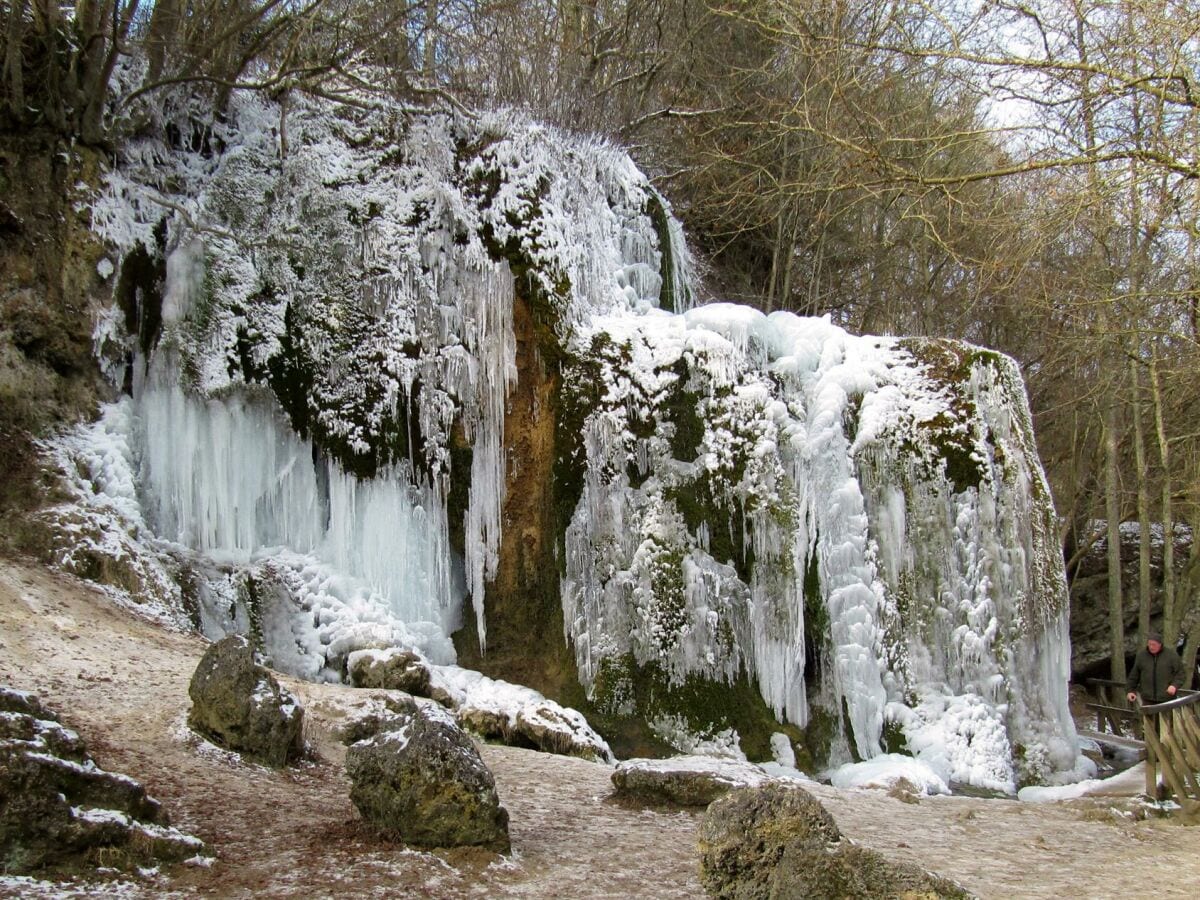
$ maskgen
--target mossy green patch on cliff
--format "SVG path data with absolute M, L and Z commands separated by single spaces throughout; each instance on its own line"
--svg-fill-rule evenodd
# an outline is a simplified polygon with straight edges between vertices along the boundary
M 671 369 L 677 377 L 661 406 L 662 417 L 673 426 L 669 442 L 673 458 L 683 462 L 692 462 L 696 457 L 705 432 L 705 424 L 699 412 L 701 395 L 689 387 L 690 370 L 685 359 L 681 357 Z
M 809 706 L 809 721 L 803 732 L 803 741 L 796 749 L 796 765 L 801 771 L 812 772 L 820 771 L 828 762 L 835 738 L 840 734 L 842 726 L 841 719 L 817 703 Z
M 664 496 L 682 516 L 689 531 L 697 535 L 703 526 L 708 528 L 708 553 L 719 562 L 732 565 L 742 583 L 750 584 L 755 562 L 754 553 L 746 540 L 746 521 L 740 505 L 720 503 L 714 496 L 711 480 L 703 475 L 695 481 L 668 488 L 664 491 Z
M 678 286 L 674 275 L 678 264 L 670 227 L 670 219 L 662 199 L 655 191 L 648 195 L 646 211 L 652 222 L 658 241 L 661 259 L 660 266 L 661 286 L 659 296 L 659 307 L 667 311 L 677 313 L 681 312 L 691 304 L 690 297 L 677 295 Z
M 680 720 L 692 734 L 711 736 L 730 729 L 737 731 L 741 748 L 748 758 L 755 761 L 770 761 L 772 756 L 770 740 L 773 733 L 784 732 L 794 744 L 805 745 L 805 734 L 795 726 L 780 724 L 751 680 L 743 674 L 730 684 L 690 674 L 680 682 L 673 682 L 658 663 L 639 664 L 628 654 L 602 661 L 593 689 L 593 705 L 595 712 L 590 721 L 610 743 L 618 756 L 641 755 L 668 755 L 670 751 L 646 723 L 661 720 Z M 637 718 L 623 714 L 628 709 L 637 709 Z
M 940 413 L 932 418 L 919 423 L 917 427 L 925 436 L 925 441 L 944 464 L 944 474 L 956 492 L 961 493 L 980 486 L 986 476 L 986 471 L 976 457 L 972 442 L 963 425 L 956 423 L 945 413 Z
M 639 611 L 643 618 L 643 626 L 654 636 L 660 653 L 669 653 L 675 646 L 688 620 L 682 567 L 684 554 L 679 547 L 665 547 L 656 544 L 647 564 L 650 576 L 650 595 L 640 607 Z
M 587 463 L 583 436 L 588 417 L 599 405 L 602 386 L 602 369 L 597 357 L 611 340 L 607 334 L 597 334 L 593 342 L 591 355 L 564 357 L 562 361 L 562 375 L 558 406 L 559 418 L 555 433 L 554 490 L 556 539 L 561 543 L 583 492 Z
M 977 418 L 976 403 L 968 395 L 972 372 L 977 365 L 1000 367 L 1000 354 L 955 341 L 911 338 L 899 341 L 899 346 L 909 352 L 922 367 L 925 375 L 944 391 L 949 401 L 949 408 L 926 420 L 915 423 L 922 444 L 929 448 L 942 465 L 943 474 L 956 492 L 961 493 L 981 486 L 988 477 L 988 470 L 977 455 L 969 424 Z M 909 447 L 911 452 L 922 453 L 922 447 Z

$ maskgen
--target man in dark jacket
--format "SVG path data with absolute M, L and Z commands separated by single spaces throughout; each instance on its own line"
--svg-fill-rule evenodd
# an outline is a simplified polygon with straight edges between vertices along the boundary
M 1184 669 L 1181 659 L 1172 648 L 1163 645 L 1161 633 L 1151 631 L 1147 637 L 1146 647 L 1138 651 L 1127 681 L 1128 699 L 1132 702 L 1140 696 L 1142 704 L 1157 704 L 1173 699 L 1183 682 Z

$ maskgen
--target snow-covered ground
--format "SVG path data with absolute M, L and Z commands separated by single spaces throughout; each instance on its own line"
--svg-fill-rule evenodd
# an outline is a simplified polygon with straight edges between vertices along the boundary
M 217 857 L 209 867 L 184 866 L 102 881 L 90 880 L 63 885 L 26 878 L 0 877 L 0 897 L 131 897 L 244 896 L 281 897 L 408 895 L 447 898 L 492 897 L 699 897 L 695 840 L 699 814 L 627 807 L 611 802 L 610 766 L 502 746 L 480 748 L 511 818 L 512 855 L 414 852 L 378 839 L 360 827 L 331 734 L 347 708 L 369 692 L 334 685 L 285 680 L 306 703 L 307 735 L 320 759 L 283 773 L 243 763 L 236 756 L 209 752 L 177 731 L 188 704 L 187 683 L 206 646 L 195 634 L 173 632 L 134 616 L 91 587 L 43 570 L 0 560 L 0 682 L 37 693 L 89 742 L 102 766 L 135 776 L 163 801 L 175 825 L 202 838 Z M 1126 796 L 1033 804 L 940 795 L 902 799 L 877 789 L 846 789 L 811 782 L 805 787 L 821 800 L 850 839 L 956 880 L 981 898 L 1130 897 L 1144 890 L 1147 872 L 1172 874 L 1155 882 L 1158 897 L 1191 897 L 1200 878 L 1200 830 L 1147 816 L 1148 808 Z

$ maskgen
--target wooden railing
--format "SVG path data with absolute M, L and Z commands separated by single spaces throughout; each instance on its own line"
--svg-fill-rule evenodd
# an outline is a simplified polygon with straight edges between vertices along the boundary
M 1103 734 L 1123 735 L 1127 729 L 1144 744 L 1146 760 L 1146 796 L 1158 798 L 1160 778 L 1174 796 L 1184 813 L 1200 810 L 1200 692 L 1180 690 L 1176 698 L 1165 703 L 1146 705 L 1128 703 L 1125 686 L 1118 682 L 1090 678 L 1086 683 L 1092 694 L 1094 701 L 1087 704 L 1097 715 L 1096 731 Z
M 1094 700 L 1086 705 L 1096 713 L 1096 732 L 1124 735 L 1124 726 L 1128 725 L 1134 736 L 1140 739 L 1139 729 L 1141 724 L 1140 715 L 1132 708 L 1127 700 L 1127 690 L 1122 683 L 1109 680 L 1092 678 L 1085 682 Z
M 1181 692 L 1179 696 L 1167 702 L 1140 707 L 1142 732 L 1147 748 L 1146 771 L 1146 794 L 1151 797 L 1157 796 L 1159 772 L 1185 814 L 1200 812 L 1200 692 Z

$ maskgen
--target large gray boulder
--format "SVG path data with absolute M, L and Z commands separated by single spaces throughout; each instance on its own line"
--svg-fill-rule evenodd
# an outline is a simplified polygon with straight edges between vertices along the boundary
M 416 709 L 401 729 L 382 733 L 353 744 L 347 752 L 346 767 L 352 784 L 350 797 L 364 819 L 385 833 L 416 847 L 478 846 L 504 853 L 510 849 L 507 811 L 500 805 L 493 778 L 469 738 L 445 710 L 430 704 Z
M 175 861 L 198 854 L 204 847 L 199 840 L 170 827 L 164 809 L 133 779 L 97 768 L 80 736 L 63 726 L 34 696 L 0 687 L 0 871 L 17 874 L 62 865 L 74 866 L 103 858 L 104 864 L 128 869 L 158 860 Z
M 759 786 L 771 779 L 760 767 L 747 762 L 696 755 L 688 755 L 662 759 L 633 759 L 619 762 L 611 777 L 617 796 L 625 799 L 652 804 L 669 803 L 687 806 L 706 806 L 735 788 Z
M 256 664 L 248 641 L 240 635 L 230 635 L 210 646 L 202 658 L 190 681 L 189 694 L 194 704 L 188 717 L 191 728 L 219 745 L 239 752 L 247 757 L 270 766 L 283 767 L 303 754 L 303 710 L 297 698 L 281 686 L 265 668 Z
M 773 782 L 758 788 L 739 788 L 709 805 L 700 828 L 701 882 L 710 896 L 740 900 L 806 897 L 810 900 L 888 900 L 892 898 L 965 898 L 972 896 L 957 885 L 907 863 L 891 861 L 875 851 L 860 847 L 843 838 L 831 815 L 810 793 L 795 785 Z

